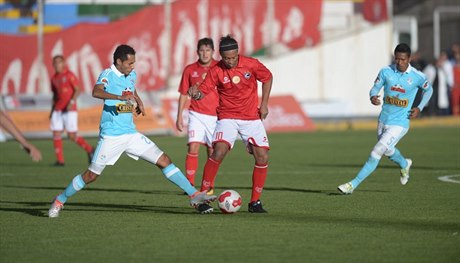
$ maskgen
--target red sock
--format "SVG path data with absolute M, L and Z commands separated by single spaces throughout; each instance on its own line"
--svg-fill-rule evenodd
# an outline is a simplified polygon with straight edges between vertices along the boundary
M 57 162 L 62 163 L 64 163 L 63 148 L 62 143 L 62 139 L 59 135 L 59 137 L 54 137 L 53 140 L 54 147 L 56 156 Z
M 189 181 L 192 185 L 195 185 L 195 177 L 196 171 L 198 167 L 198 154 L 194 154 L 188 153 L 186 157 L 186 161 L 185 165 L 186 171 L 186 176 Z
M 208 158 L 204 168 L 204 172 L 200 191 L 209 190 L 209 189 L 214 187 L 214 182 L 221 163 L 220 161 L 217 161 L 211 158 Z
M 88 153 L 94 152 L 93 151 L 93 147 L 85 141 L 83 137 L 78 136 L 76 139 L 75 143 L 77 144 L 81 147 Z
M 265 182 L 267 174 L 268 166 L 268 164 L 262 164 L 264 165 L 256 164 L 255 164 L 253 172 L 253 182 L 252 191 L 251 202 L 254 202 L 260 199 Z

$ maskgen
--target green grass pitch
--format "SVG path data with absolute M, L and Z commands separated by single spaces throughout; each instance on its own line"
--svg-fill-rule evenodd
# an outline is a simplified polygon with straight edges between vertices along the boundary
M 413 128 L 399 144 L 402 153 L 414 161 L 410 182 L 405 187 L 399 184 L 399 169 L 387 159 L 383 158 L 376 171 L 350 196 L 338 196 L 337 186 L 352 179 L 367 158 L 375 142 L 375 131 L 354 131 L 278 134 L 270 134 L 271 144 L 269 174 L 262 199 L 269 214 L 248 214 L 246 204 L 250 196 L 251 177 L 253 161 L 239 140 L 224 162 L 217 178 L 217 192 L 227 188 L 237 190 L 243 196 L 244 205 L 238 214 L 224 215 L 217 211 L 211 215 L 196 214 L 181 191 L 165 179 L 157 168 L 146 163 L 123 156 L 115 166 L 107 168 L 99 179 L 69 200 L 59 218 L 51 219 L 45 216 L 51 201 L 75 176 L 87 167 L 86 156 L 78 147 L 66 140 L 65 147 L 66 166 L 62 168 L 50 166 L 54 161 L 52 142 L 45 140 L 33 141 L 44 152 L 44 160 L 39 164 L 32 163 L 15 142 L 0 143 L 0 262 L 438 262 L 457 262 L 460 255 L 460 184 L 439 181 L 440 176 L 460 174 L 460 128 Z M 185 138 L 153 137 L 154 141 L 183 169 L 185 153 Z M 199 180 L 205 158 L 203 149 L 200 160 Z

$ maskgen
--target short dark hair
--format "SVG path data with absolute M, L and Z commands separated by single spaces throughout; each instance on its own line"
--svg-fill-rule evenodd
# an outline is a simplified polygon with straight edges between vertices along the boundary
M 405 43 L 401 43 L 397 45 L 394 51 L 395 55 L 397 53 L 406 53 L 410 58 L 411 54 L 411 50 L 409 46 Z
M 219 51 L 221 52 L 231 50 L 238 49 L 238 44 L 236 40 L 230 35 L 226 35 L 228 36 L 221 37 L 219 44 Z
M 65 59 L 63 55 L 55 55 L 52 59 L 53 63 L 56 59 L 60 59 L 64 60 Z
M 116 64 L 117 59 L 120 59 L 122 62 L 128 59 L 127 56 L 130 55 L 135 55 L 135 51 L 131 46 L 124 44 L 122 44 L 117 47 L 113 55 L 113 63 Z
M 212 39 L 210 38 L 203 38 L 199 40 L 197 44 L 197 50 L 199 50 L 201 46 L 208 46 L 212 48 L 213 51 L 214 49 L 214 44 Z

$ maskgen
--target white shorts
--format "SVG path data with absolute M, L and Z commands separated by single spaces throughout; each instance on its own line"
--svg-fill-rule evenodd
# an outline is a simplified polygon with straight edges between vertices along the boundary
M 379 123 L 378 126 L 377 132 L 378 142 L 384 145 L 387 149 L 385 153 L 384 154 L 388 156 L 391 156 L 394 152 L 395 147 L 396 145 L 407 133 L 409 129 L 401 126 L 391 125 L 386 125 L 382 123 Z
M 78 132 L 78 112 L 76 111 L 53 111 L 51 116 L 50 125 L 50 129 L 53 131 L 63 131 L 64 129 L 68 132 L 74 133 L 73 132 Z
M 140 158 L 152 163 L 155 164 L 161 156 L 163 152 L 155 143 L 141 133 L 134 133 L 132 134 L 127 134 L 119 136 L 105 136 L 100 138 L 93 157 L 89 170 L 97 174 L 101 174 L 106 165 L 114 165 L 120 157 L 125 151 L 128 156 L 136 160 Z M 144 154 L 148 152 L 148 155 Z
M 266 131 L 261 120 L 247 120 L 227 119 L 217 120 L 216 128 L 213 137 L 213 145 L 217 142 L 224 142 L 228 144 L 230 149 L 233 148 L 234 143 L 237 138 L 238 133 L 247 147 L 250 144 L 255 146 L 269 149 L 269 143 Z
M 205 144 L 209 147 L 213 146 L 212 145 L 212 140 L 214 131 L 216 127 L 217 117 L 211 115 L 203 114 L 193 111 L 189 111 L 188 135 L 188 143 L 198 143 Z

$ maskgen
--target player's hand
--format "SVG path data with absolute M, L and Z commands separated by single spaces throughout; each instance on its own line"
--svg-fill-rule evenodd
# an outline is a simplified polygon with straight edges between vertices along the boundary
M 420 109 L 417 107 L 412 108 L 409 112 L 409 119 L 413 119 L 417 118 L 420 114 Z
M 28 144 L 23 146 L 24 150 L 28 153 L 34 162 L 38 162 L 42 160 L 42 155 L 40 151 L 33 145 L 32 144 Z
M 376 106 L 381 104 L 381 102 L 379 98 L 380 96 L 378 95 L 376 96 L 372 96 L 370 100 L 372 101 L 370 102 L 374 105 L 376 105 Z
M 134 102 L 135 98 L 133 94 L 124 94 L 126 95 L 118 96 L 119 98 L 119 100 L 126 101 L 133 100 Z
M 179 116 L 176 121 L 176 127 L 179 132 L 182 132 L 183 130 L 183 120 L 182 116 Z
M 268 112 L 268 107 L 264 105 L 261 105 L 259 109 L 259 116 L 261 120 L 265 120 L 268 115 L 269 111 Z
M 188 91 L 188 95 L 193 99 L 197 100 L 201 99 L 202 95 L 201 91 L 198 88 L 198 84 L 197 86 L 196 84 L 191 87 L 190 87 Z

